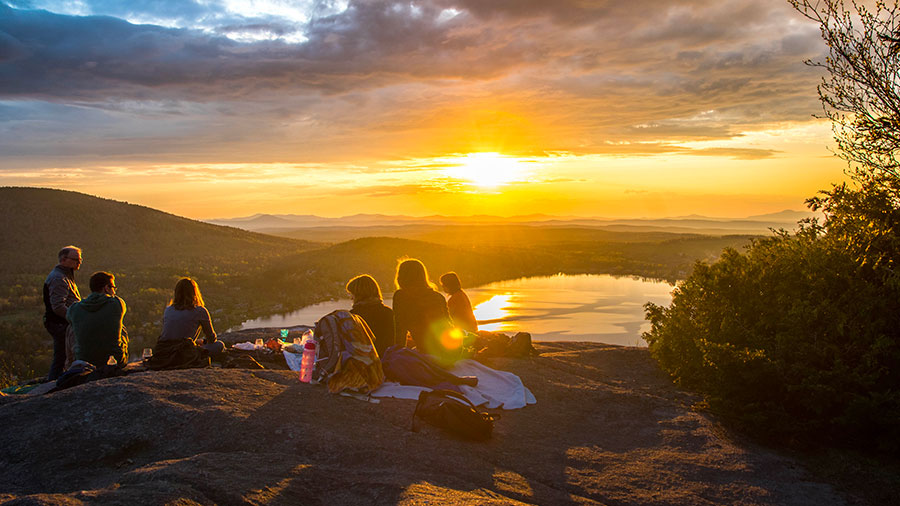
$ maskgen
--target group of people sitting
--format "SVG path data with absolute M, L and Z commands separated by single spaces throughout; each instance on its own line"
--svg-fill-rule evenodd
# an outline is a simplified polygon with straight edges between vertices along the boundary
M 446 335 L 453 329 L 460 335 L 477 332 L 478 328 L 471 304 L 456 273 L 448 272 L 439 278 L 443 289 L 450 296 L 448 301 L 429 281 L 425 265 L 417 259 L 407 259 L 398 264 L 392 308 L 386 306 L 379 286 L 374 278 L 365 274 L 352 278 L 345 287 L 354 301 L 350 312 L 362 317 L 376 338 L 374 344 L 379 357 L 394 345 L 414 348 L 423 353 L 440 357 L 448 346 Z M 88 281 L 92 293 L 82 300 L 74 278 L 83 261 L 82 250 L 75 246 L 66 246 L 59 251 L 59 263 L 46 278 L 43 289 L 45 309 L 44 326 L 53 338 L 53 359 L 47 380 L 56 380 L 74 363 L 79 361 L 99 366 L 106 364 L 122 369 L 128 362 L 128 335 L 123 321 L 127 306 L 122 298 L 117 295 L 115 276 L 107 271 L 94 272 Z M 179 343 L 186 343 L 213 358 L 224 353 L 225 345 L 217 337 L 197 283 L 189 278 L 182 278 L 176 284 L 173 297 L 163 313 L 163 323 L 156 349 L 168 349 Z
M 354 303 L 350 312 L 363 318 L 369 326 L 376 338 L 374 345 L 380 357 L 392 345 L 407 346 L 428 354 L 439 355 L 445 346 L 442 342 L 442 338 L 448 330 L 455 328 L 468 333 L 477 333 L 478 325 L 470 301 L 461 287 L 460 279 L 455 272 L 448 272 L 440 277 L 441 287 L 449 296 L 449 300 L 440 294 L 428 280 L 427 270 L 422 262 L 416 259 L 406 259 L 398 265 L 396 276 L 396 290 L 393 296 L 392 308 L 385 306 L 380 288 L 375 279 L 365 274 L 351 279 L 346 288 Z
M 47 380 L 56 380 L 75 362 L 89 363 L 94 366 L 111 365 L 121 369 L 127 365 L 129 357 L 129 337 L 123 322 L 127 307 L 125 301 L 118 296 L 115 277 L 112 273 L 101 271 L 93 273 L 89 279 L 90 295 L 82 299 L 74 278 L 83 261 L 82 250 L 75 246 L 66 246 L 59 251 L 59 262 L 46 278 L 43 288 L 43 299 L 45 307 L 44 325 L 53 339 L 53 358 Z M 189 278 L 182 278 L 176 284 L 173 297 L 163 313 L 163 326 L 157 345 L 189 338 L 212 355 L 223 353 L 226 347 L 217 337 L 197 283 Z

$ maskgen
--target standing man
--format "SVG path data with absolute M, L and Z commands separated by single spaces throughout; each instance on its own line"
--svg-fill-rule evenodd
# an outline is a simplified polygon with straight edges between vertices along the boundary
M 76 360 L 83 360 L 99 367 L 104 366 L 111 355 L 120 369 L 128 363 L 128 337 L 123 324 L 126 307 L 124 300 L 117 296 L 115 278 L 111 273 L 101 271 L 92 274 L 89 282 L 91 294 L 68 309 L 67 318 L 71 325 L 75 339 L 74 352 Z
M 49 274 L 43 286 L 43 299 L 45 307 L 44 326 L 53 338 L 53 358 L 47 380 L 56 380 L 62 373 L 66 365 L 73 361 L 73 351 L 71 345 L 67 346 L 67 331 L 69 326 L 66 316 L 67 309 L 80 300 L 80 294 L 74 278 L 74 272 L 80 268 L 82 261 L 82 249 L 70 245 L 61 249 L 58 254 L 58 264 Z

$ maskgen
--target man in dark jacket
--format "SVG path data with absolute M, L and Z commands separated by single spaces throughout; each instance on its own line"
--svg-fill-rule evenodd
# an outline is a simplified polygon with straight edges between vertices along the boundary
M 82 252 L 80 248 L 73 246 L 67 246 L 58 251 L 58 264 L 49 274 L 43 286 L 43 299 L 45 307 L 44 326 L 53 338 L 53 358 L 47 380 L 56 380 L 67 366 L 74 360 L 72 347 L 73 343 L 67 343 L 67 333 L 69 325 L 66 319 L 66 313 L 69 307 L 80 300 L 80 294 L 74 279 L 74 272 L 80 268 L 82 261 Z
M 128 360 L 128 337 L 123 324 L 126 307 L 124 300 L 117 296 L 114 276 L 110 273 L 101 271 L 93 274 L 90 279 L 91 295 L 70 307 L 66 316 L 75 334 L 74 359 L 88 362 L 98 367 L 104 366 L 111 355 L 120 367 L 124 367 Z

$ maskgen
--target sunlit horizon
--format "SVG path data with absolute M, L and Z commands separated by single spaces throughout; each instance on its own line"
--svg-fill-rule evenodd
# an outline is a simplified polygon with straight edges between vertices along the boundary
M 66 189 L 138 204 L 198 220 L 266 214 L 310 214 L 333 217 L 364 213 L 413 216 L 531 215 L 628 218 L 698 215 L 736 218 L 804 208 L 804 200 L 844 179 L 845 164 L 828 150 L 832 143 L 829 123 L 813 116 L 821 110 L 815 89 L 821 74 L 803 63 L 826 54 L 816 26 L 793 11 L 786 2 L 737 2 L 741 17 L 729 9 L 679 2 L 625 5 L 615 9 L 571 3 L 448 5 L 426 1 L 377 3 L 249 2 L 204 3 L 164 13 L 149 5 L 39 0 L 0 6 L 0 30 L 14 49 L 0 61 L 0 71 L 12 77 L 0 83 L 0 185 Z M 121 40 L 94 38 L 100 20 L 114 24 Z

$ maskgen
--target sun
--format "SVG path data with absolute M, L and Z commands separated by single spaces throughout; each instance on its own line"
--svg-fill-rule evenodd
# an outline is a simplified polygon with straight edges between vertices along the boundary
M 476 186 L 486 188 L 493 188 L 516 181 L 520 181 L 526 176 L 527 172 L 521 161 L 516 158 L 488 152 L 471 153 L 458 160 L 458 165 L 452 166 L 446 169 L 447 174 L 454 178 L 467 180 Z

